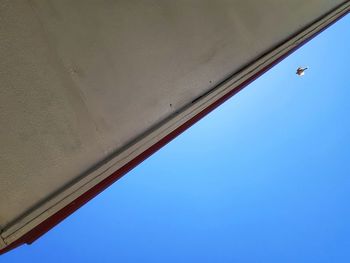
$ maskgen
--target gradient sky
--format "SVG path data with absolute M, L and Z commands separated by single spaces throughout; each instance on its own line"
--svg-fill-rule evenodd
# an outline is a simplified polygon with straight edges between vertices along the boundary
M 234 97 L 140 165 L 100 195 L 30 246 L 23 246 L 0 257 L 0 262 L 234 262 L 302 263 L 328 262 L 335 263 L 350 262 L 350 54 L 350 16 L 347 16 L 286 59 Z M 297 77 L 294 72 L 299 65 L 310 67 L 303 78 Z

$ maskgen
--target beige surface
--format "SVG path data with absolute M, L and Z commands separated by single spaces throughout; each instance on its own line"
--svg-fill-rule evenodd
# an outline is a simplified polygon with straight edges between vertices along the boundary
M 261 1 L 187 0 L 167 1 L 161 0 L 145 1 L 127 0 L 123 1 L 61 0 L 44 1 L 0 0 L 0 194 L 0 229 L 6 229 L 82 178 L 114 153 L 119 152 L 132 141 L 142 138 L 144 133 L 225 79 L 322 15 L 344 1 L 308 0 L 269 0 Z

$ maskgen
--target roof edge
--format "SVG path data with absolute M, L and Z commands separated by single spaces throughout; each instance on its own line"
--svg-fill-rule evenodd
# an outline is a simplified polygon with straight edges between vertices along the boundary
M 349 0 L 344 3 L 344 4 L 332 11 L 316 22 L 314 24 L 325 18 L 330 14 L 336 14 L 340 10 L 344 9 L 335 19 L 327 23 L 322 27 L 315 30 L 311 35 L 304 39 L 302 39 L 292 48 L 261 69 L 252 76 L 230 91 L 215 101 L 213 101 L 210 105 L 167 135 L 139 155 L 83 194 L 57 212 L 16 240 L 7 244 L 6 239 L 0 233 L 0 255 L 12 249 L 25 243 L 30 244 L 63 220 L 86 203 L 96 196 L 124 175 L 132 169 L 168 143 L 216 108 L 243 89 L 245 87 L 288 56 L 313 38 L 340 19 L 350 12 Z M 293 36 L 284 42 L 285 43 L 296 37 L 305 31 L 305 29 Z

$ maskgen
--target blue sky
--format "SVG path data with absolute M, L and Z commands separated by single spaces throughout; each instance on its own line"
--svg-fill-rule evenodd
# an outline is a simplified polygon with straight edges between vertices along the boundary
M 286 59 L 208 116 L 173 141 L 36 242 L 30 246 L 23 246 L 0 257 L 0 262 L 214 262 L 314 262 L 350 262 L 350 80 L 350 16 L 347 16 Z M 298 78 L 294 72 L 299 65 L 306 65 L 310 68 L 304 77 Z

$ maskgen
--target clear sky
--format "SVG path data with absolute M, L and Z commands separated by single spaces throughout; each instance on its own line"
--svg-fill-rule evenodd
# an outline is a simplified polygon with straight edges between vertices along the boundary
M 347 16 L 286 59 L 215 111 L 173 141 L 32 245 L 23 246 L 0 257 L 0 262 L 234 262 L 302 263 L 326 262 L 335 263 L 350 262 L 350 60 L 350 16 Z M 303 78 L 296 77 L 295 70 L 300 65 L 310 67 Z

